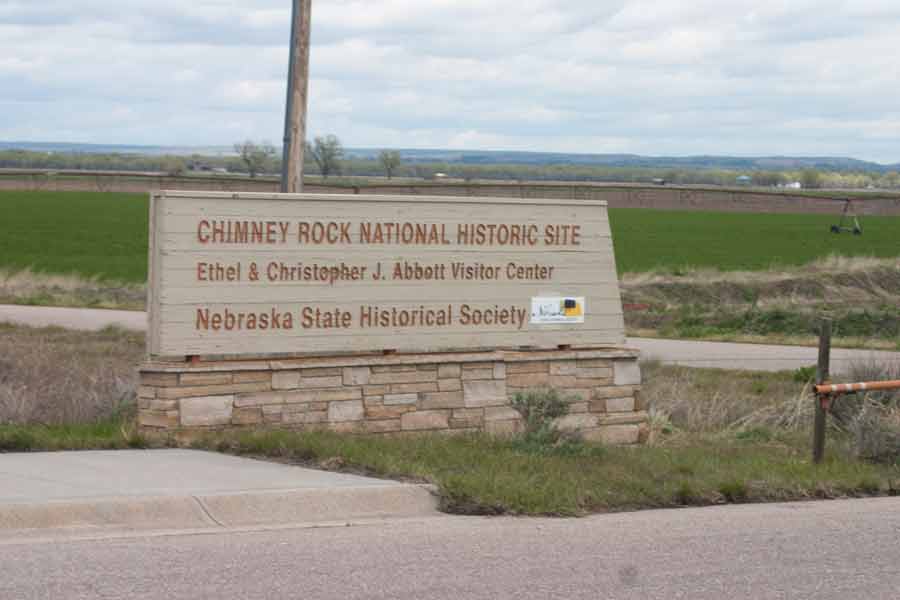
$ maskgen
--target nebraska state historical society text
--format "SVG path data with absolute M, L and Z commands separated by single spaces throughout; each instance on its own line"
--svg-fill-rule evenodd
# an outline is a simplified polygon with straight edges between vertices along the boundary
M 477 307 L 467 304 L 449 305 L 433 308 L 422 306 L 411 308 L 361 306 L 358 311 L 314 306 L 304 306 L 295 311 L 281 310 L 275 307 L 261 311 L 239 311 L 228 308 L 220 309 L 196 308 L 195 327 L 196 331 L 265 331 L 280 330 L 309 329 L 393 328 L 442 327 L 456 325 L 480 327 L 485 326 L 511 327 L 520 330 L 525 326 L 529 310 L 518 306 L 498 306 Z

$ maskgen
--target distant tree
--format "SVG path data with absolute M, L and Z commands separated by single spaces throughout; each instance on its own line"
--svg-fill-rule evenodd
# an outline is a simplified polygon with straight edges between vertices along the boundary
M 378 159 L 388 178 L 391 179 L 394 173 L 401 163 L 401 157 L 400 153 L 396 151 L 383 150 L 378 154 Z
M 764 187 L 774 187 L 780 184 L 784 183 L 784 177 L 781 173 L 772 171 L 757 171 L 752 174 L 751 178 L 754 185 Z
M 817 189 L 822 187 L 822 176 L 816 169 L 805 169 L 801 175 L 801 183 L 804 189 Z
M 162 164 L 163 170 L 167 175 L 175 177 L 183 175 L 187 168 L 187 164 L 183 158 L 175 156 L 166 156 L 164 159 Z
M 332 134 L 325 137 L 316 137 L 312 144 L 307 143 L 307 152 L 313 159 L 318 167 L 321 174 L 326 179 L 331 174 L 339 174 L 341 170 L 341 160 L 344 154 L 344 150 L 338 138 Z
M 258 144 L 250 140 L 245 141 L 234 145 L 235 151 L 239 156 L 251 177 L 255 177 L 259 173 L 265 171 L 276 152 L 271 143 L 263 142 Z

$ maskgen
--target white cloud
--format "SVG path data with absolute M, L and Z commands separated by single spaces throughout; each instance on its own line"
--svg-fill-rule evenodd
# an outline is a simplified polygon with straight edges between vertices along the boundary
M 900 161 L 897 100 L 900 95 L 900 70 L 895 57 L 900 28 L 900 5 L 894 0 L 691 0 L 314 0 L 310 134 L 336 133 L 348 146 L 493 148 L 497 149 L 664 154 L 840 154 L 892 162 Z M 0 9 L 0 138 L 167 144 L 229 144 L 243 138 L 281 139 L 290 0 L 44 0 L 6 0 Z

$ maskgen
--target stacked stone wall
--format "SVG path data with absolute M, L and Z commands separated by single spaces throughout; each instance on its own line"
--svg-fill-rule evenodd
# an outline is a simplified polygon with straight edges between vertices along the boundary
M 521 417 L 509 404 L 517 392 L 539 388 L 557 389 L 569 404 L 569 414 L 558 421 L 561 428 L 581 432 L 586 438 L 612 444 L 638 444 L 645 436 L 647 416 L 640 398 L 640 372 L 635 351 L 606 349 L 529 352 L 493 352 L 433 355 L 343 357 L 256 361 L 219 361 L 195 364 L 175 363 L 148 363 L 142 366 L 139 396 L 139 423 L 143 433 L 155 436 L 187 437 L 208 431 L 237 428 L 279 428 L 377 434 L 484 431 L 496 434 L 512 434 L 522 429 Z

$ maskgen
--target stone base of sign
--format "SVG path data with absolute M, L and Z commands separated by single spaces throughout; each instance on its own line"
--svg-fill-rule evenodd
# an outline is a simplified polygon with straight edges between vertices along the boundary
M 647 415 L 640 396 L 641 377 L 637 351 L 622 349 L 538 351 L 499 351 L 435 354 L 344 356 L 251 361 L 215 361 L 195 363 L 148 362 L 141 366 L 138 421 L 142 434 L 184 441 L 208 431 L 244 428 L 272 428 L 378 434 L 485 431 L 498 435 L 518 432 L 522 425 L 519 414 L 509 406 L 514 393 L 537 388 L 556 388 L 570 404 L 569 414 L 558 421 L 559 428 L 580 432 L 586 439 L 617 445 L 642 443 L 647 433 Z

